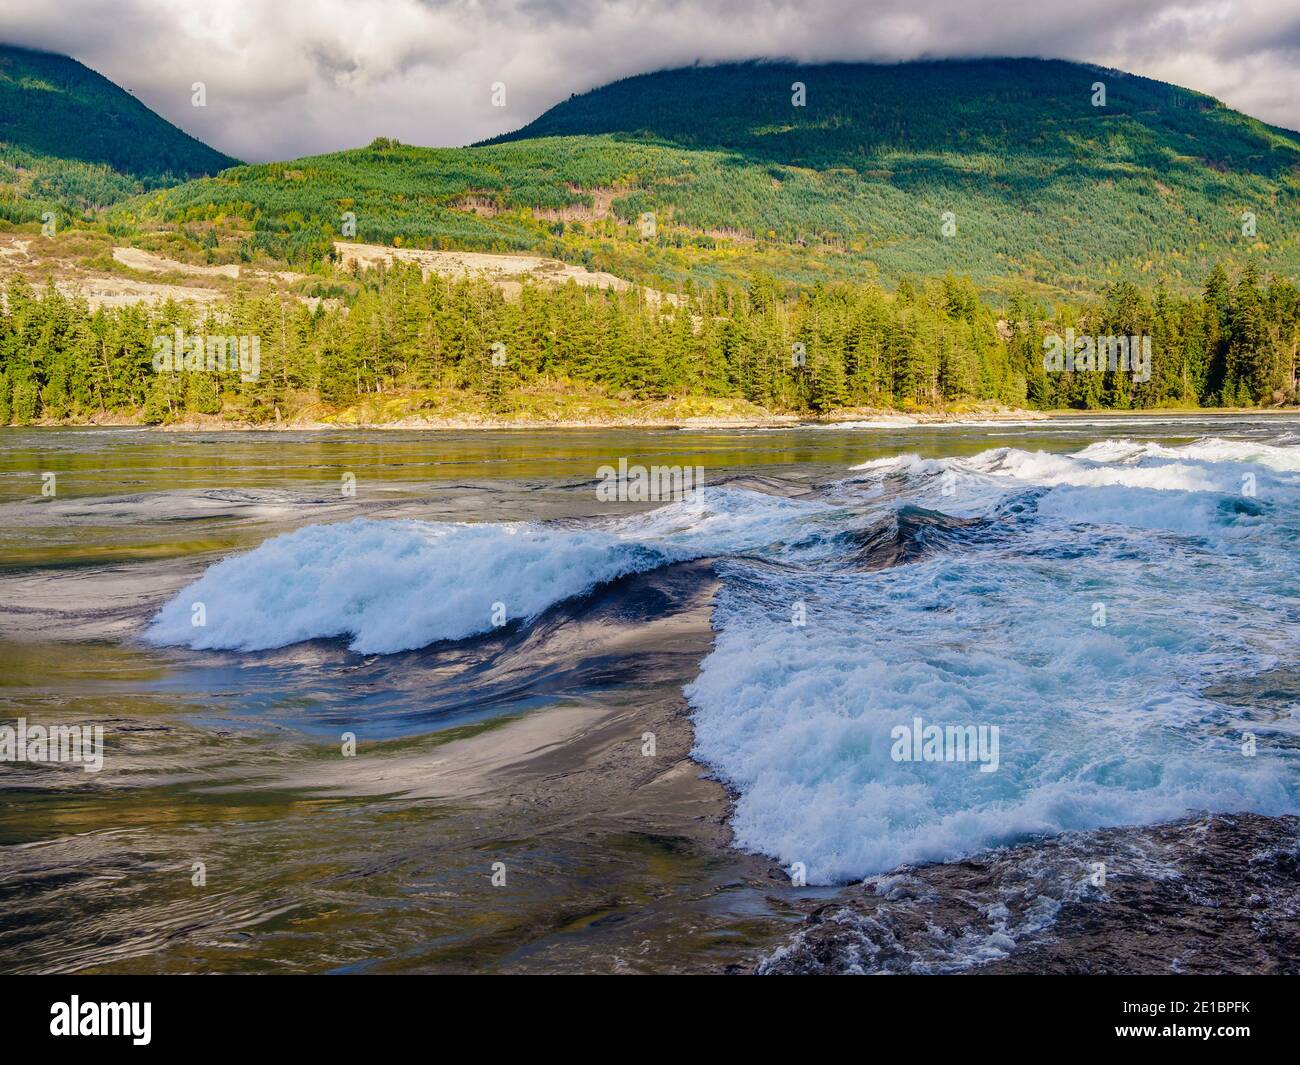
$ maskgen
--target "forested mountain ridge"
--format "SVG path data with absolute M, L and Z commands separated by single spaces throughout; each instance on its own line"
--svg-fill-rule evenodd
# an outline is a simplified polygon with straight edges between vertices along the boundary
M 114 83 L 67 56 L 0 44 L 0 217 L 19 222 L 37 219 L 45 211 L 82 213 L 151 188 L 214 173 L 238 162 L 179 130 Z
M 1293 275 L 1300 271 L 1300 240 L 1288 220 L 1300 205 L 1300 136 L 1245 116 L 1202 94 L 1116 71 L 1056 60 L 1002 59 L 885 65 L 753 63 L 689 68 L 634 77 L 573 97 L 514 133 L 465 149 L 419 149 L 380 139 L 367 148 L 237 169 L 123 206 L 117 214 L 125 225 L 221 221 L 247 228 L 264 251 L 305 261 L 324 254 L 350 211 L 360 239 L 411 246 L 540 252 L 663 287 L 766 271 L 798 283 L 963 274 L 989 292 L 1028 285 L 1043 293 L 1097 292 L 1115 280 L 1160 281 L 1187 294 L 1201 287 L 1216 261 Z
M 1208 95 L 1121 71 L 1060 60 L 992 58 L 880 64 L 841 63 L 812 65 L 765 61 L 681 68 L 637 75 L 571 97 L 516 131 L 482 142 L 497 143 L 541 137 L 604 134 L 693 148 L 723 148 L 770 161 L 825 168 L 881 158 L 891 151 L 986 153 L 1014 147 L 1013 137 L 1057 133 L 1063 142 L 1095 139 L 1099 120 L 1110 136 L 1122 132 L 1135 140 L 1132 155 L 1139 164 L 1166 163 L 1165 151 L 1231 170 L 1248 170 L 1274 177 L 1296 165 L 1300 134 L 1271 126 L 1230 109 Z M 1106 87 L 1103 100 L 1093 88 L 1098 82 Z M 802 103 L 794 99 L 801 84 Z

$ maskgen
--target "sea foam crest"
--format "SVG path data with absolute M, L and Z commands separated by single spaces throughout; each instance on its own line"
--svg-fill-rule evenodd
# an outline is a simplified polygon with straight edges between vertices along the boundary
M 1068 456 L 1000 447 L 970 457 L 933 460 L 907 455 L 865 463 L 838 491 L 890 489 L 900 500 L 950 513 L 984 513 L 989 535 L 962 538 L 959 548 L 879 572 L 794 574 L 737 560 L 723 564 L 715 647 L 687 691 L 696 730 L 696 754 L 739 794 L 732 821 L 738 845 L 804 866 L 810 883 L 840 882 L 918 862 L 949 859 L 1037 834 L 1160 821 L 1196 811 L 1300 812 L 1300 766 L 1293 740 L 1270 708 L 1206 694 L 1217 685 L 1270 692 L 1269 672 L 1288 660 L 1300 638 L 1291 580 L 1300 514 L 1300 449 L 1212 438 L 1177 448 L 1129 441 L 1105 441 Z M 987 774 L 966 763 L 894 760 L 891 731 L 918 718 L 940 726 L 997 726 L 1001 767 Z M 806 598 L 803 626 L 791 625 L 780 604 Z M 1023 497 L 1022 513 L 999 518 L 1001 503 Z M 1262 739 L 1247 756 L 1246 734 Z
M 345 523 L 313 525 L 268 540 L 252 551 L 220 561 L 163 607 L 145 633 L 146 642 L 203 649 L 262 650 L 318 638 L 348 637 L 351 649 L 363 653 L 392 653 L 479 634 L 493 628 L 494 616 L 530 620 L 549 607 L 627 574 L 648 571 L 670 562 L 755 548 L 824 507 L 716 487 L 704 490 L 699 501 L 677 503 L 645 514 L 586 528 L 530 523 L 476 524 L 360 519 Z M 202 604 L 202 625 L 195 625 L 195 604 Z

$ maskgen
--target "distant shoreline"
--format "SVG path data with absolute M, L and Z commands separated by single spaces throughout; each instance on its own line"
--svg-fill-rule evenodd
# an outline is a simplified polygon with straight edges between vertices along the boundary
M 891 412 L 878 410 L 840 411 L 825 416 L 783 415 L 735 417 L 641 418 L 584 420 L 561 420 L 473 417 L 430 419 L 409 417 L 383 422 L 346 422 L 311 420 L 286 420 L 262 424 L 224 420 L 216 416 L 150 425 L 125 417 L 56 422 L 36 422 L 26 426 L 4 426 L 0 428 L 72 429 L 77 428 L 134 428 L 162 432 L 451 431 L 563 430 L 676 429 L 726 430 L 819 427 L 899 429 L 937 425 L 971 425 L 1114 417 L 1164 419 L 1202 419 L 1223 417 L 1300 415 L 1300 408 L 1153 408 L 1137 410 L 1013 410 L 950 412 L 937 411 Z

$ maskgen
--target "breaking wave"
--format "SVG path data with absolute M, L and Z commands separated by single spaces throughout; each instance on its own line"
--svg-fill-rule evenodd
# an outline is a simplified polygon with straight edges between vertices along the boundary
M 742 552 L 765 545 L 778 529 L 793 528 L 824 507 L 717 487 L 703 490 L 700 501 L 683 502 L 599 527 L 514 523 L 469 524 L 358 519 L 345 523 L 309 526 L 268 540 L 253 551 L 220 561 L 162 609 L 144 635 L 151 644 L 245 651 L 263 650 L 319 638 L 347 638 L 351 649 L 361 653 L 391 653 L 481 634 L 508 620 L 531 621 L 548 608 L 623 576 L 719 553 Z M 195 625 L 195 605 L 201 605 L 202 625 Z

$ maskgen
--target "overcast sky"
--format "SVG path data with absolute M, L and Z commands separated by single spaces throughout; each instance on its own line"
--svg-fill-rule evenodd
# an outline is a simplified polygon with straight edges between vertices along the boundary
M 1286 0 L 798 0 L 285 0 L 1 0 L 0 40 L 70 54 L 125 87 L 181 128 L 233 155 L 254 162 L 358 146 L 381 134 L 423 145 L 459 145 L 519 127 L 561 99 L 622 76 L 691 63 L 766 57 L 814 61 L 1005 55 L 1056 57 L 1095 62 L 1205 91 L 1254 116 L 1294 129 L 1300 128 L 1300 2 Z M 206 82 L 207 107 L 191 106 L 191 84 Z M 505 108 L 491 106 L 492 83 L 505 83 Z

